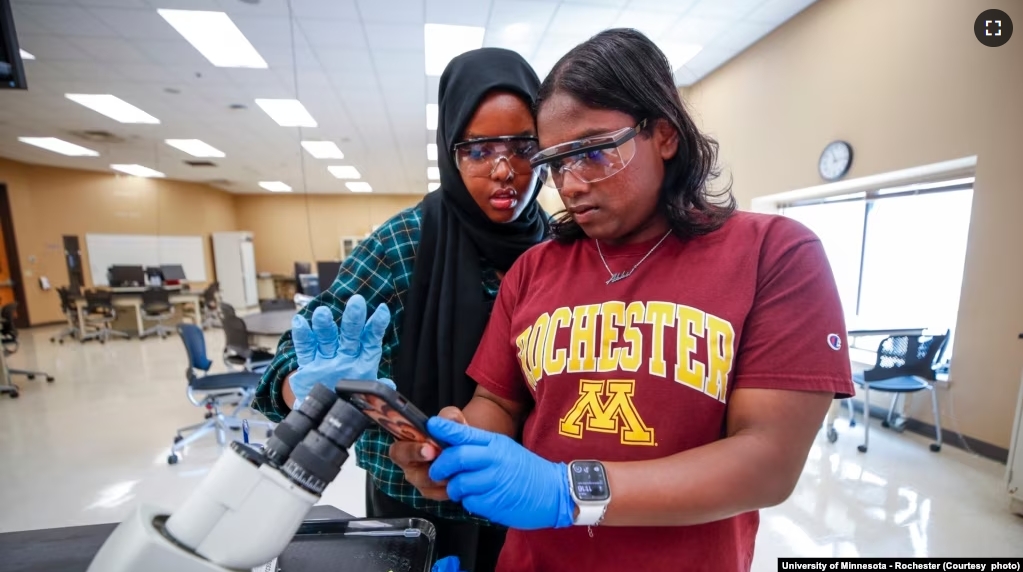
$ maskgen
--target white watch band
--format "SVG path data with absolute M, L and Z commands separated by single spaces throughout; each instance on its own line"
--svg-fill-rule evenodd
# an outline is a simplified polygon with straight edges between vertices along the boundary
M 580 526 L 590 526 L 597 525 L 603 518 L 607 505 L 603 503 L 595 504 L 582 504 L 576 501 L 578 513 L 573 524 Z

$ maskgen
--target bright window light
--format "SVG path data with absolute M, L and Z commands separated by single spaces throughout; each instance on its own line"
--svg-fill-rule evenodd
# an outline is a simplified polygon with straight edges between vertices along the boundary
M 259 183 L 259 186 L 271 192 L 291 192 L 292 188 L 288 185 L 282 182 L 278 181 L 265 181 Z
M 438 157 L 438 148 L 436 144 L 427 144 L 427 152 L 428 160 L 436 161 Z
M 439 167 L 428 167 L 427 171 L 428 179 L 433 180 L 439 180 L 440 178 Z
M 437 130 L 439 109 L 437 104 L 427 104 L 426 108 L 427 120 L 427 129 L 432 130 Z
M 267 64 L 225 12 L 159 9 L 158 13 L 195 48 L 215 66 L 220 67 L 245 68 L 268 68 Z
M 345 183 L 346 187 L 352 192 L 357 193 L 365 193 L 372 192 L 372 187 L 368 182 L 360 181 L 350 182 Z
M 485 32 L 485 28 L 479 27 L 437 24 L 425 24 L 425 60 L 426 76 L 440 76 L 450 61 L 457 56 L 468 51 L 482 47 Z
M 28 52 L 22 49 L 19 49 L 20 55 L 20 57 L 24 60 L 36 60 L 35 56 Z
M 685 65 L 703 50 L 703 46 L 692 44 L 683 44 L 669 43 L 660 46 L 670 62 L 673 71 L 676 71 Z
M 331 166 L 327 169 L 333 176 L 339 179 L 360 179 L 361 175 L 355 166 Z
M 305 108 L 302 103 L 297 100 L 291 99 L 255 99 L 256 104 L 276 122 L 280 125 L 286 127 L 317 127 L 317 123 Z
M 432 192 L 440 188 L 440 183 L 439 183 L 433 182 L 435 183 L 429 183 L 428 186 L 428 192 Z
M 225 157 L 225 153 L 198 139 L 166 139 L 165 143 L 195 157 L 204 158 L 214 158 Z
M 107 94 L 65 94 L 67 98 L 88 108 L 122 123 L 160 124 L 160 120 L 129 103 L 113 95 Z
M 99 153 L 90 149 L 52 137 L 19 137 L 19 141 L 45 149 L 54 152 L 69 156 L 98 156 Z
M 311 156 L 317 159 L 343 159 L 344 155 L 337 145 L 331 141 L 302 141 L 301 145 Z
M 160 172 L 138 164 L 113 164 L 109 166 L 115 170 L 137 177 L 152 178 L 161 178 L 166 177 L 164 173 Z

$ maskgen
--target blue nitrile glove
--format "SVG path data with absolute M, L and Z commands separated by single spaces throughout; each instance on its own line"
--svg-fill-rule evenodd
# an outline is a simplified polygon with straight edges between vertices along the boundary
M 448 481 L 447 490 L 450 499 L 461 503 L 468 512 L 508 527 L 525 530 L 572 526 L 575 506 L 570 491 L 566 465 L 545 460 L 504 435 L 493 433 L 434 416 L 428 422 L 428 428 L 432 436 L 451 445 L 440 453 L 429 469 L 429 477 L 436 482 Z
M 382 353 L 382 340 L 390 319 L 390 313 L 386 304 L 380 304 L 368 321 L 366 301 L 362 296 L 354 295 L 348 300 L 338 327 L 329 308 L 321 306 L 314 310 L 310 324 L 299 314 L 292 319 L 292 337 L 299 367 L 289 378 L 291 388 L 296 397 L 295 408 L 308 395 L 314 385 L 322 384 L 332 389 L 339 380 L 376 380 Z
M 432 567 L 431 572 L 460 572 L 461 570 L 459 557 L 455 556 L 450 556 L 439 560 Z

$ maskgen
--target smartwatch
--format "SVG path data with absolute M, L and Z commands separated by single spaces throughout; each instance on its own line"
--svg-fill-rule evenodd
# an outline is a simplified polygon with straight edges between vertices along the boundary
M 603 519 L 607 506 L 610 502 L 611 498 L 606 472 L 601 462 L 594 460 L 577 460 L 568 464 L 568 475 L 572 497 L 578 508 L 578 514 L 574 521 L 574 525 L 591 526 L 599 524 Z

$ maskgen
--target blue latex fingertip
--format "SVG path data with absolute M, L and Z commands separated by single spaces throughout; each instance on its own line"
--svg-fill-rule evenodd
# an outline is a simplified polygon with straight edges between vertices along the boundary
M 396 384 L 392 380 L 385 378 L 381 378 L 377 380 L 377 381 L 386 385 L 392 389 L 396 389 Z

